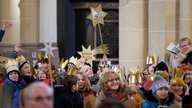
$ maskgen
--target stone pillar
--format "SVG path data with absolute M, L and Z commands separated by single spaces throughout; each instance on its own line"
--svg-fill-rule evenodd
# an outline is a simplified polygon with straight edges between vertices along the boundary
M 20 15 L 21 19 L 21 31 L 20 29 L 21 36 L 20 41 L 21 39 L 21 43 L 39 43 L 39 0 L 20 0 L 20 4 L 19 7 L 20 5 L 21 17 Z
M 40 42 L 49 42 L 47 41 L 57 42 L 57 25 L 56 20 L 57 22 L 56 11 L 56 6 L 57 0 L 39 0 L 40 4 L 40 15 L 39 13 L 40 17 Z
M 153 53 L 157 53 L 155 54 L 159 57 L 159 61 L 165 61 L 165 56 L 168 51 L 167 52 L 166 48 L 170 43 L 171 42 L 175 42 L 178 33 L 177 22 L 177 17 L 178 19 L 177 12 L 177 8 L 176 3 L 177 5 L 177 0 L 149 0 L 149 9 L 148 7 L 149 15 L 149 36 L 148 41 L 149 41 L 148 45 L 149 52 L 148 50 L 149 55 L 153 55 Z
M 180 8 L 179 13 L 180 11 L 179 15 L 180 13 L 179 20 L 180 24 L 179 28 L 180 28 L 179 32 L 179 36 L 180 38 L 187 37 L 191 38 L 192 40 L 192 11 L 191 13 L 192 7 L 192 0 L 179 0 L 180 4 Z
M 120 0 L 119 12 L 119 61 L 120 65 L 122 65 L 126 67 L 126 70 L 130 68 L 130 66 L 139 66 L 137 65 L 144 67 L 146 62 L 146 58 L 148 53 L 148 1 L 146 0 Z
M 14 25 L 12 27 L 6 30 L 6 34 L 5 34 L 3 39 L 2 42 L 3 43 L 20 43 L 20 13 L 19 4 L 20 0 L 0 0 L 0 20 L 1 24 L 5 22 L 10 22 Z

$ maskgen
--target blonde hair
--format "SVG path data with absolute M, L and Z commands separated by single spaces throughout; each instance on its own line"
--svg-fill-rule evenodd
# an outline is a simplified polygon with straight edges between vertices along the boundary
M 189 43 L 187 44 L 191 45 L 191 40 L 189 38 L 185 37 L 183 38 L 181 38 L 179 42 L 180 44 L 184 42 Z
M 110 79 L 108 78 L 113 78 L 114 77 L 119 78 L 119 76 L 116 72 L 112 71 L 108 71 L 107 73 L 106 71 L 100 79 L 99 86 L 100 84 L 100 89 L 106 91 L 110 91 L 109 86 L 108 88 L 107 84 Z M 123 89 L 123 86 L 120 80 L 119 83 L 119 91 L 122 87 Z
M 80 74 L 78 75 L 82 75 L 84 80 L 85 80 L 85 84 L 83 90 L 83 91 L 92 89 L 91 84 L 88 78 L 84 73 L 85 72 L 77 72 L 77 73 L 76 76 L 79 77 L 77 75 Z

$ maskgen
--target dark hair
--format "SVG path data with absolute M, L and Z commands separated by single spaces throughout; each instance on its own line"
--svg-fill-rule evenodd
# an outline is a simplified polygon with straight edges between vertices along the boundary
M 165 62 L 161 61 L 162 62 L 158 63 L 154 69 L 154 74 L 155 72 L 155 71 L 159 70 L 163 71 L 167 70 L 165 71 L 169 72 L 168 69 L 168 68 Z
M 77 84 L 77 77 L 73 75 L 67 75 L 64 77 L 63 84 L 65 88 L 65 90 L 71 90 L 71 88 L 72 86 Z
M 44 58 L 42 61 L 43 65 L 45 63 L 49 64 L 49 59 L 48 58 Z
M 21 70 L 24 65 L 25 64 L 30 62 L 28 61 L 26 61 L 21 64 L 19 64 L 19 72 Z
M 106 99 L 108 100 L 104 100 L 97 108 L 127 108 L 122 102 L 112 99 Z
M 13 70 L 9 72 L 8 71 L 7 77 L 10 81 L 9 76 L 9 74 L 12 72 L 17 72 L 18 74 L 18 82 L 22 80 L 22 78 L 18 70 Z

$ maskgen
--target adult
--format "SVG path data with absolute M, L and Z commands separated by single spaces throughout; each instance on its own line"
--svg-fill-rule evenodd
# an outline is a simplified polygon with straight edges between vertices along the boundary
M 27 108 L 53 108 L 53 89 L 49 86 L 42 82 L 33 82 L 35 83 L 31 83 L 24 91 L 24 107 Z

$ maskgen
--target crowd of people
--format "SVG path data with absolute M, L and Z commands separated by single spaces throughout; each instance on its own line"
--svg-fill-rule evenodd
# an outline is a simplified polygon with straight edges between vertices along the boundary
M 79 61 L 75 61 L 73 56 L 70 58 L 68 62 L 63 62 L 64 66 L 63 65 L 57 68 L 50 63 L 49 59 L 45 57 L 39 60 L 34 67 L 31 67 L 31 63 L 22 55 L 18 55 L 18 51 L 22 49 L 17 45 L 11 56 L 12 58 L 4 66 L 5 72 L 0 72 L 0 87 L 1 85 L 0 93 L 1 97 L 0 102 L 0 108 L 71 108 L 169 108 L 192 108 L 192 59 L 192 48 L 190 39 L 186 38 L 182 38 L 179 43 L 178 48 L 180 48 L 181 52 L 177 54 L 171 54 L 169 61 L 169 65 L 163 61 L 156 64 L 154 63 L 147 64 L 144 70 L 134 69 L 130 71 L 128 75 L 126 74 L 125 70 L 118 66 L 114 69 L 111 64 L 106 55 L 104 55 L 102 60 L 95 66 L 93 66 L 86 62 L 87 57 L 85 57 Z M 4 29 L 0 31 L 0 37 L 3 37 Z M 95 69 L 93 71 L 93 67 L 98 67 Z M 5 28 L 9 26 L 5 26 Z

